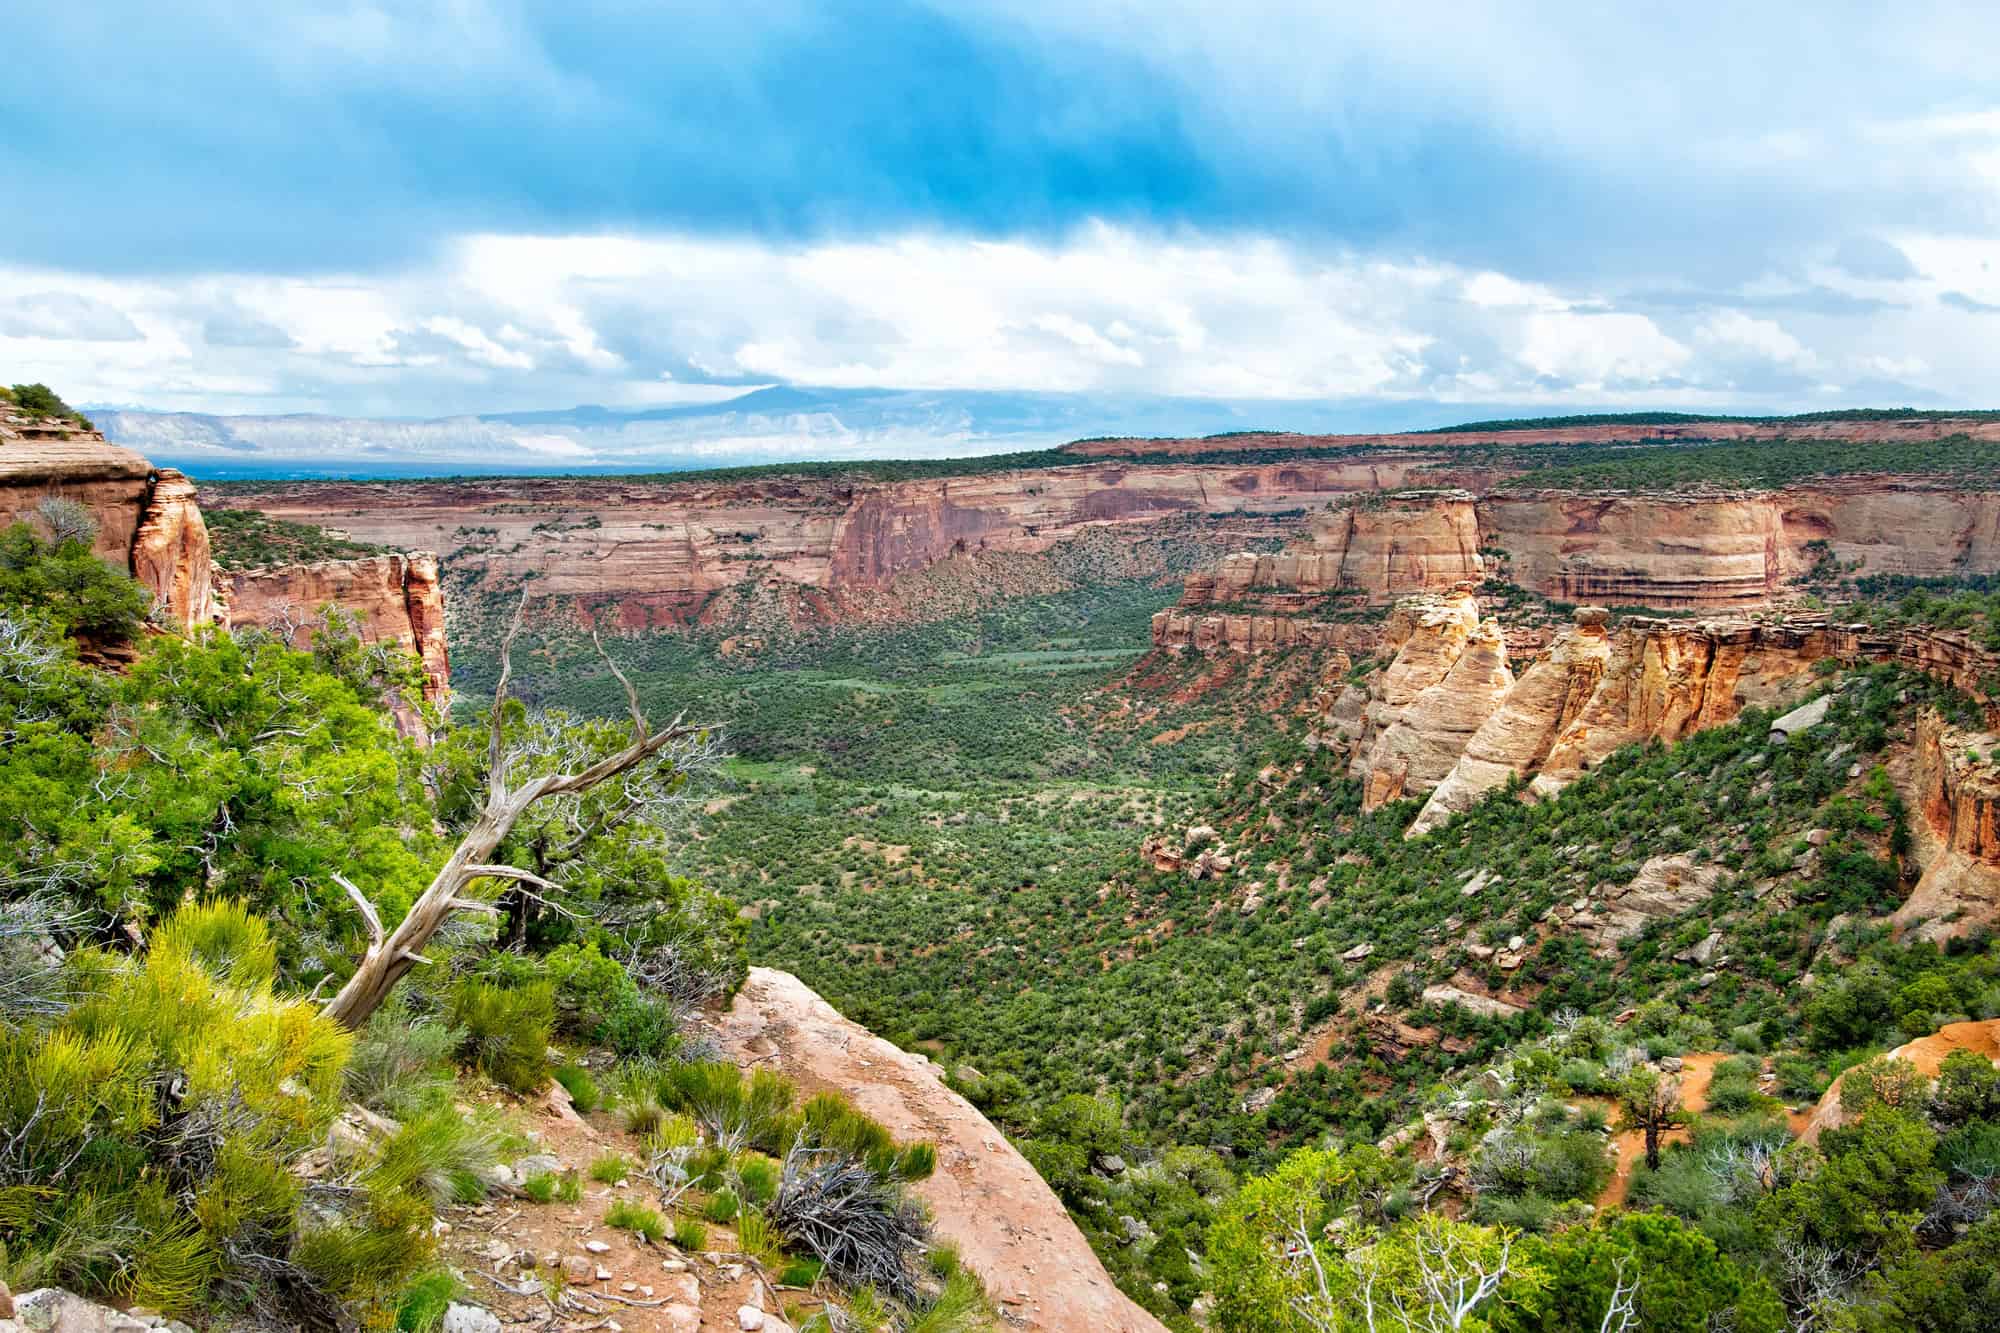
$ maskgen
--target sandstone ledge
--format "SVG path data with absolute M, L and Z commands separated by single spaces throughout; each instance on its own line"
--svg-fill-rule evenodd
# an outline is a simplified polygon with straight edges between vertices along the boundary
M 1061 1333 L 1090 1329 L 1110 1333 L 1164 1333 L 1163 1326 L 1118 1290 L 1053 1192 L 1006 1138 L 971 1104 L 944 1085 L 933 1062 L 896 1047 L 848 1020 L 793 975 L 755 966 L 718 1026 L 723 1049 L 740 1065 L 775 1068 L 808 1091 L 837 1090 L 903 1140 L 929 1140 L 937 1146 L 938 1170 L 914 1189 L 931 1210 L 938 1235 L 956 1242 L 967 1265 L 984 1280 L 1013 1327 Z

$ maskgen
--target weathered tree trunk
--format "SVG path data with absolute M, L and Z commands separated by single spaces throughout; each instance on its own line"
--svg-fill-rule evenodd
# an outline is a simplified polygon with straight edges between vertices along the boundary
M 634 738 L 627 747 L 573 774 L 544 774 L 511 791 L 507 788 L 507 757 L 504 741 L 504 708 L 511 671 L 511 646 L 520 629 L 527 598 L 525 592 L 502 646 L 503 663 L 489 722 L 488 799 L 479 816 L 408 913 L 385 938 L 378 913 L 360 890 L 339 875 L 334 878 L 358 905 L 373 939 L 352 976 L 322 1012 L 350 1030 L 359 1030 L 410 969 L 426 961 L 421 952 L 456 911 L 467 910 L 499 914 L 493 905 L 466 895 L 471 882 L 482 877 L 500 877 L 545 890 L 558 888 L 537 874 L 488 861 L 523 813 L 542 797 L 583 792 L 650 759 L 678 738 L 706 733 L 707 728 L 683 725 L 681 717 L 657 732 L 648 727 L 636 691 L 593 634 L 599 654 L 625 690 Z
M 460 896 L 472 877 L 465 868 L 484 861 L 504 838 L 518 812 L 495 811 L 489 805 L 397 927 L 385 940 L 371 908 L 363 913 L 370 918 L 376 937 L 353 975 L 324 1010 L 326 1015 L 351 1030 L 361 1028 L 401 978 L 422 960 L 421 951 L 455 911 L 474 903 Z

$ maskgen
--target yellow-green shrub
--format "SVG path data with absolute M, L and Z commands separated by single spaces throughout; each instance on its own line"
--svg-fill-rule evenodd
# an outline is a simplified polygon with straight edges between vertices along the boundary
M 223 1278 L 268 1298 L 282 1288 L 322 1320 L 340 1303 L 365 1320 L 392 1306 L 411 1274 L 429 1263 L 431 1209 L 425 1200 L 377 1184 L 335 1221 L 301 1227 L 301 1188 L 290 1165 L 320 1140 L 337 1109 L 350 1036 L 308 1004 L 274 996 L 268 933 L 238 903 L 183 906 L 155 932 L 153 950 L 138 960 L 82 949 L 63 965 L 73 1007 L 34 1026 L 0 1032 L 0 1259 L 15 1286 L 57 1284 L 177 1312 L 197 1308 Z M 274 1284 L 275 1272 L 305 1273 L 308 1282 Z

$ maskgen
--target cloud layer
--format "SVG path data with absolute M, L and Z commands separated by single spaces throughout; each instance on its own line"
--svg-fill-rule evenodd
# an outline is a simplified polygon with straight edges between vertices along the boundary
M 0 88 L 0 177 L 20 204 L 0 211 L 0 374 L 56 382 L 74 399 L 214 411 L 427 415 L 596 401 L 624 407 L 704 400 L 765 383 L 1267 399 L 1810 407 L 1852 402 L 1987 402 L 2000 293 L 2000 109 L 1983 56 L 2000 38 L 2000 12 L 1979 4 L 1821 5 L 1811 25 L 1772 8 L 1483 4 L 1216 6 L 1181 0 L 926 4 L 911 0 L 755 0 L 670 6 L 489 0 L 281 4 L 255 25 L 218 0 L 166 7 L 29 0 L 33 52 Z

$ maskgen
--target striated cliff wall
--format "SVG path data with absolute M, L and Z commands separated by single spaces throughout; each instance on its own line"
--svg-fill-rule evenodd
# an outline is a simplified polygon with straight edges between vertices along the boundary
M 1970 492 L 1896 479 L 1871 478 L 1760 493 L 1651 495 L 1510 492 L 1416 491 L 1340 504 L 1314 519 L 1310 540 L 1280 553 L 1228 555 L 1215 574 L 1189 578 L 1182 601 L 1188 605 L 1247 602 L 1280 614 L 1340 592 L 1374 603 L 1480 580 L 1489 572 L 1481 550 L 1504 551 L 1512 582 L 1551 599 L 1685 609 L 1750 608 L 1781 599 L 1822 554 L 1867 572 L 1929 577 L 2000 571 L 2000 492 Z
M 231 626 L 253 625 L 287 631 L 312 619 L 321 606 L 331 603 L 355 618 L 357 632 L 366 643 L 387 642 L 418 657 L 425 671 L 425 697 L 434 703 L 443 700 L 449 684 L 449 666 L 437 556 L 425 552 L 223 572 L 222 578 Z
M 105 442 L 98 432 L 44 427 L 31 436 L 22 434 L 12 421 L 0 419 L 0 528 L 21 520 L 32 522 L 42 501 L 54 497 L 75 501 L 88 509 L 98 525 L 93 548 L 101 558 L 125 568 L 153 593 L 157 618 L 183 629 L 217 620 L 207 530 L 195 501 L 195 487 L 178 471 L 154 468 L 140 455 Z
M 1091 530 L 1145 527 L 1185 515 L 1293 514 L 1357 492 L 1405 487 L 1438 455 L 1369 463 L 1341 461 L 1220 467 L 1087 465 L 914 481 L 860 483 L 779 478 L 729 484 L 586 478 L 504 478 L 472 482 L 290 483 L 281 488 L 234 489 L 203 498 L 207 504 L 259 509 L 276 517 L 337 527 L 359 539 L 396 547 L 444 550 L 454 570 L 488 580 L 513 580 L 533 570 L 541 592 L 584 600 L 614 597 L 629 627 L 689 623 L 719 593 L 759 579 L 799 588 L 811 613 L 837 619 L 848 596 L 867 602 L 901 576 L 965 553 L 1040 553 Z
M 1810 689 L 1815 664 L 1828 657 L 1885 659 L 1897 656 L 1897 640 L 1830 626 L 1822 618 L 1769 625 L 1632 618 L 1613 630 L 1602 608 L 1580 608 L 1572 626 L 1514 676 L 1502 625 L 1480 619 L 1476 599 L 1464 593 L 1407 598 L 1393 610 L 1378 651 L 1393 654 L 1386 669 L 1366 681 L 1346 684 L 1326 705 L 1313 737 L 1351 755 L 1350 770 L 1363 784 L 1366 809 L 1409 795 L 1430 794 L 1407 836 L 1426 833 L 1515 776 L 1530 777 L 1536 794 L 1551 794 L 1623 746 L 1655 739 L 1671 741 L 1733 719 L 1746 707 L 1785 704 Z
M 1745 707 L 1778 705 L 1809 689 L 1817 661 L 1842 654 L 1842 634 L 1819 620 L 1766 626 L 1741 622 L 1688 622 L 1635 618 L 1608 632 L 1602 609 L 1581 608 L 1572 629 L 1559 638 L 1472 735 L 1405 835 L 1419 837 L 1515 776 L 1532 776 L 1531 790 L 1550 795 L 1623 746 L 1655 739 L 1670 741 L 1734 719 Z
M 2000 740 L 1994 730 L 1970 731 L 1949 725 L 1934 709 L 1926 709 L 1920 717 L 1913 763 L 1918 846 L 1924 869 L 1913 891 L 1891 919 L 1899 926 L 1912 927 L 1919 939 L 1944 940 L 1977 928 L 2000 925 L 2000 762 L 1993 757 Z
M 0 418 L 0 528 L 19 520 L 33 521 L 41 503 L 54 496 L 85 505 L 97 523 L 95 550 L 102 559 L 125 568 L 154 595 L 156 621 L 185 631 L 202 625 L 301 624 L 328 602 L 353 615 L 364 640 L 391 642 L 420 658 L 426 675 L 425 697 L 440 701 L 448 687 L 449 669 L 437 556 L 425 552 L 231 572 L 216 569 L 195 486 L 177 470 L 153 468 L 141 455 L 107 443 L 96 432 L 42 427 L 25 435 Z
M 1508 552 L 1515 583 L 1544 595 L 1571 602 L 1601 601 L 1673 608 L 1745 605 L 1763 602 L 1778 592 L 1787 573 L 1780 507 L 1768 497 L 1531 495 L 1494 495 L 1480 502 L 1480 521 L 1490 543 Z
M 1385 724 L 1365 760 L 1357 753 L 1354 771 L 1365 779 L 1364 808 L 1372 808 L 1412 793 L 1429 791 L 1450 772 L 1470 738 L 1502 704 L 1515 685 L 1499 623 L 1490 619 L 1473 624 L 1442 677 L 1416 694 L 1392 718 L 1384 708 Z M 1405 652 L 1400 650 L 1390 673 L 1405 661 Z M 1385 682 L 1385 705 L 1391 687 Z
M 1175 653 L 1191 650 L 1198 652 L 1228 651 L 1250 653 L 1300 647 L 1342 647 L 1347 643 L 1346 626 L 1279 615 L 1255 614 L 1200 614 L 1182 610 L 1157 611 L 1151 619 L 1153 646 Z
M 196 488 L 185 476 L 172 469 L 160 469 L 153 476 L 130 547 L 129 566 L 134 578 L 154 592 L 156 604 L 169 622 L 183 628 L 216 622 L 222 610 L 215 596 L 213 567 L 207 529 L 196 500 Z
M 1301 595 L 1309 599 L 1329 593 L 1348 593 L 1372 603 L 1383 603 L 1411 593 L 1446 590 L 1485 577 L 1474 497 L 1464 490 L 1409 491 L 1335 506 L 1314 518 L 1307 544 L 1276 553 L 1237 553 L 1226 557 L 1214 575 L 1190 578 L 1183 601 L 1189 605 L 1236 602 L 1272 596 Z
M 1518 677 L 1514 687 L 1469 737 L 1459 757 L 1440 780 L 1408 833 L 1417 837 L 1475 803 L 1486 791 L 1504 785 L 1511 777 L 1539 771 L 1561 737 L 1588 705 L 1609 662 L 1611 638 L 1606 628 L 1607 616 L 1598 608 L 1579 610 L 1575 630 L 1562 636 Z
M 1515 583 L 1555 599 L 1649 605 L 1664 608 L 1722 608 L 1753 605 L 1776 597 L 1817 559 L 1816 542 L 1843 564 L 1858 564 L 1867 572 L 1929 577 L 2000 570 L 2000 492 L 1969 492 L 1889 479 L 1870 479 L 1753 494 L 1585 495 L 1546 492 L 1492 494 L 1477 502 L 1482 543 L 1508 552 Z

